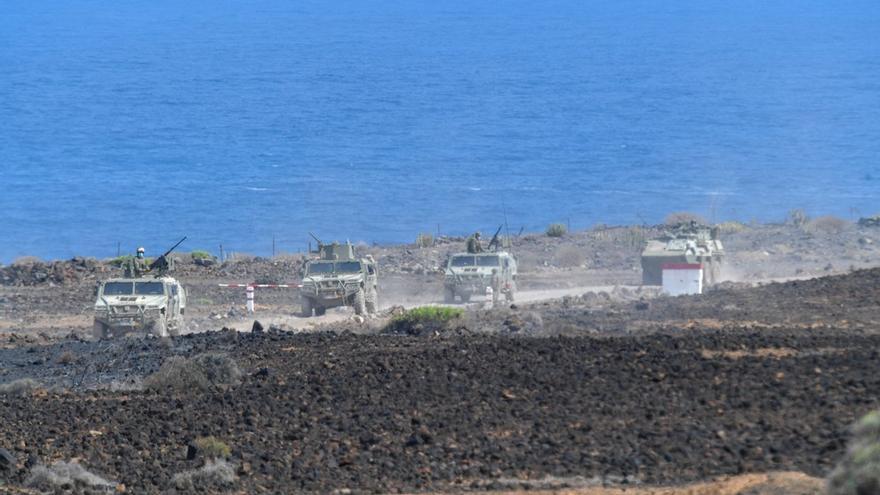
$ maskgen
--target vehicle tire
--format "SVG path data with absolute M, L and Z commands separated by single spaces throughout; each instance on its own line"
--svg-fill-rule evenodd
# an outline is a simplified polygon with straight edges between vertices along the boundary
M 182 318 L 176 319 L 168 326 L 168 332 L 169 336 L 176 337 L 180 335 L 183 331 L 184 325 L 183 319 Z
M 365 304 L 366 309 L 367 313 L 372 314 L 377 313 L 378 307 L 378 294 L 376 290 L 373 290 L 367 298 Z
M 308 318 L 312 316 L 313 307 L 312 306 L 312 302 L 310 298 L 303 297 L 301 300 L 301 310 L 300 315 L 305 318 Z
M 93 326 L 93 336 L 95 340 L 101 340 L 109 338 L 108 330 L 106 325 L 99 321 L 94 321 Z
M 462 303 L 467 303 L 470 301 L 471 295 L 467 293 L 463 293 L 459 296 L 461 299 Z
M 455 301 L 455 292 L 451 289 L 448 288 L 444 289 L 444 302 L 447 304 L 453 304 Z
M 360 290 L 354 294 L 353 304 L 354 310 L 356 315 L 364 315 L 366 312 L 366 301 L 365 297 L 364 290 Z
M 163 318 L 159 318 L 152 321 L 150 325 L 150 333 L 156 337 L 163 338 L 168 336 L 168 327 L 167 323 Z
M 326 310 L 327 308 L 320 306 L 318 306 L 314 308 L 315 316 L 323 316 L 326 314 Z

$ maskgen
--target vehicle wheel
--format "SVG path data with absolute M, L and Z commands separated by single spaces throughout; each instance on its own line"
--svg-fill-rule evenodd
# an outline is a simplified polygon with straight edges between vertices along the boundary
M 378 293 L 374 290 L 366 300 L 365 306 L 367 313 L 371 314 L 375 314 L 378 309 Z
M 327 308 L 320 306 L 314 308 L 315 314 L 315 316 L 323 316 L 326 314 L 326 310 Z
M 93 326 L 93 337 L 97 340 L 108 339 L 108 330 L 106 325 L 99 321 L 94 321 Z
M 451 304 L 455 302 L 455 294 L 453 290 L 451 289 L 444 289 L 444 302 L 448 304 Z
M 300 313 L 302 317 L 307 318 L 311 317 L 313 309 L 311 299 L 304 297 L 301 300 L 301 313 Z
M 362 315 L 366 313 L 366 302 L 365 295 L 363 290 L 359 290 L 354 296 L 353 304 L 356 315 Z
M 181 319 L 177 319 L 173 321 L 171 325 L 168 326 L 168 334 L 174 337 L 178 336 L 183 332 L 184 324 L 182 317 Z
M 157 337 L 163 338 L 168 336 L 168 327 L 167 323 L 164 319 L 160 318 L 160 319 L 153 320 L 150 326 L 150 333 Z
M 460 294 L 461 301 L 464 303 L 468 303 L 470 301 L 471 295 L 466 293 L 462 293 L 464 294 Z

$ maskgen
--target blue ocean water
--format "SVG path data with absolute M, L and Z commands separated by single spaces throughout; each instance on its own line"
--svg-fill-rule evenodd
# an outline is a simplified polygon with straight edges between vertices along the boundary
M 420 230 L 455 234 L 492 229 L 507 216 L 512 229 L 540 230 L 553 221 L 569 222 L 575 229 L 596 224 L 659 222 L 669 211 L 690 210 L 714 219 L 779 220 L 791 208 L 849 217 L 880 212 L 880 6 L 876 0 L 786 2 L 698 0 L 439 1 L 154 0 L 148 3 L 130 0 L 5 0 L 0 7 L 0 262 L 27 254 L 44 257 L 111 256 L 143 243 L 154 253 L 186 234 L 186 247 L 270 254 L 273 236 L 279 251 L 303 249 L 311 230 L 323 237 L 369 242 L 412 241 Z

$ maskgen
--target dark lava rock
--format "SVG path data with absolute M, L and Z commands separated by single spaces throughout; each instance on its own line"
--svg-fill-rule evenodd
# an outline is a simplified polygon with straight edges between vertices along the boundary
M 0 471 L 11 471 L 15 469 L 17 462 L 16 457 L 4 448 L 0 448 Z

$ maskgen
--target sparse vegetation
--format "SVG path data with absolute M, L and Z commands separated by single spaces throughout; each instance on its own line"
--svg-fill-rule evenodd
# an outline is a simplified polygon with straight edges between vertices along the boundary
M 76 356 L 73 352 L 69 351 L 64 351 L 57 359 L 57 363 L 65 365 L 74 363 L 76 360 Z
M 455 308 L 434 306 L 424 306 L 411 309 L 393 318 L 386 327 L 386 331 L 391 333 L 410 334 L 420 334 L 425 332 L 440 331 L 447 329 L 450 323 L 461 318 L 464 314 L 463 310 L 459 308 Z
M 194 444 L 202 456 L 208 459 L 227 458 L 231 455 L 231 449 L 227 444 L 213 436 L 209 436 L 207 437 L 200 437 L 194 440 Z
M 420 248 L 425 248 L 433 246 L 434 242 L 433 234 L 428 233 L 419 233 L 416 240 L 416 246 Z
M 110 260 L 110 264 L 114 266 L 121 267 L 135 257 L 132 255 L 124 255 L 117 257 Z M 145 262 L 148 264 L 152 263 L 153 258 L 145 258 Z
M 40 258 L 33 256 L 23 256 L 15 259 L 12 263 L 13 266 L 21 266 L 38 264 L 44 262 Z
M 553 223 L 548 226 L 546 230 L 546 235 L 549 237 L 559 238 L 564 236 L 567 232 L 567 228 L 566 225 L 559 223 Z
M 567 268 L 583 266 L 586 262 L 586 257 L 582 249 L 575 246 L 561 246 L 556 252 L 554 256 L 555 264 L 560 267 L 565 267 Z
M 805 227 L 805 230 L 811 233 L 818 234 L 824 234 L 828 235 L 833 234 L 839 234 L 851 226 L 851 223 L 841 218 L 829 215 L 827 216 L 818 217 L 808 222 Z
M 85 488 L 106 490 L 111 491 L 115 488 L 116 484 L 83 468 L 76 460 L 68 462 L 58 461 L 49 466 L 38 465 L 33 468 L 26 482 L 27 486 L 52 492 L 62 490 L 66 493 L 73 488 L 77 493 Z
M 742 232 L 749 229 L 749 227 L 741 222 L 733 221 L 727 221 L 729 222 L 724 222 L 717 225 L 718 231 L 723 234 L 730 234 Z
M 667 225 L 678 225 L 678 224 L 694 222 L 701 225 L 706 225 L 707 221 L 701 216 L 697 214 L 689 212 L 672 212 L 665 217 L 664 223 Z
M 865 416 L 855 424 L 852 430 L 852 439 L 846 454 L 842 460 L 828 478 L 828 495 L 855 495 L 880 493 L 880 411 L 875 411 Z
M 236 479 L 233 466 L 225 460 L 221 459 L 215 459 L 213 460 L 208 460 L 203 467 L 196 469 L 175 474 L 172 480 L 175 485 L 179 490 L 186 491 L 199 491 L 208 492 L 226 487 L 234 483 Z
M 191 258 L 194 260 L 199 260 L 214 259 L 213 255 L 207 251 L 203 250 L 195 250 L 191 252 Z
M 786 223 L 793 226 L 798 227 L 802 227 L 810 220 L 806 213 L 803 209 L 792 209 L 787 213 Z
M 220 387 L 226 387 L 236 385 L 240 380 L 241 372 L 235 361 L 224 354 L 207 353 L 199 355 L 189 359 L 177 356 L 166 359 L 159 370 L 146 378 L 143 383 L 146 390 L 184 392 L 201 390 L 205 391 Z
M 35 380 L 28 378 L 24 378 L 5 383 L 0 385 L 0 395 L 25 396 L 30 394 L 40 388 L 40 384 Z

